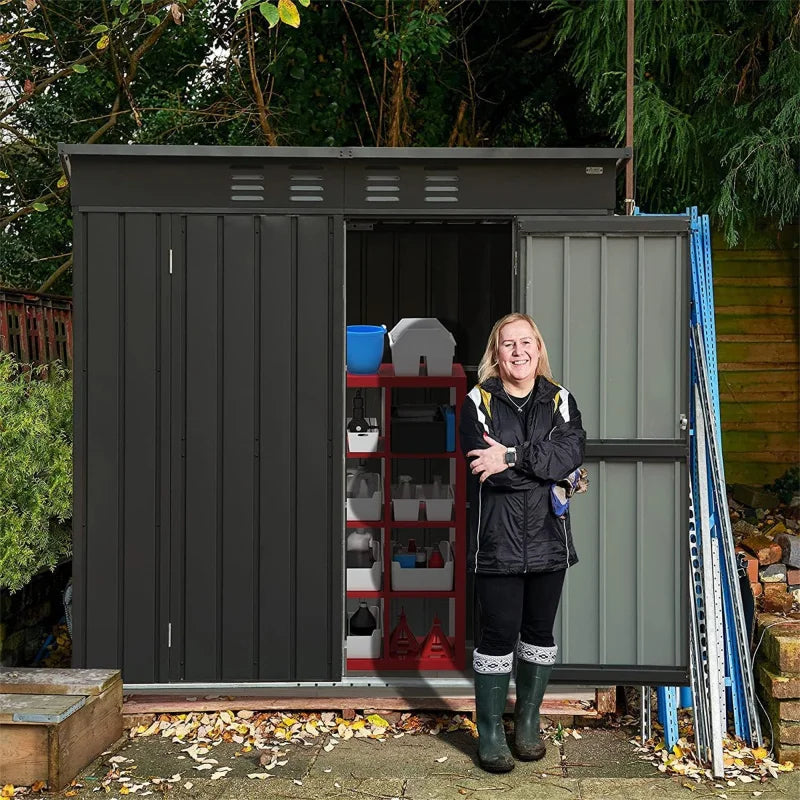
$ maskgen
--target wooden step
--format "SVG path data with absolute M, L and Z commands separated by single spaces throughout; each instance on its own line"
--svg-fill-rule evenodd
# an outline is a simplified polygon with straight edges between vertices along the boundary
M 122 736 L 122 680 L 119 670 L 21 669 L 0 669 L 0 785 L 29 786 L 42 780 L 50 791 L 60 791 L 86 766 Z

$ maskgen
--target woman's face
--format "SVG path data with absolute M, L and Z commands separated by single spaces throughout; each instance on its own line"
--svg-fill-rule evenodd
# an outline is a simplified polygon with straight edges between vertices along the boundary
M 498 356 L 498 367 L 501 379 L 511 382 L 522 383 L 535 378 L 540 351 L 532 328 L 524 319 L 505 324 L 500 330 Z

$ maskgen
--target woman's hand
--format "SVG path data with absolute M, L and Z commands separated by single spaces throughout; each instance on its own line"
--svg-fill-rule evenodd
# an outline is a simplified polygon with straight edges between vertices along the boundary
M 506 446 L 492 439 L 488 434 L 484 433 L 483 438 L 487 444 L 486 448 L 469 451 L 466 456 L 475 458 L 470 464 L 471 473 L 478 475 L 481 483 L 492 475 L 497 474 L 507 469 L 507 465 L 505 460 Z

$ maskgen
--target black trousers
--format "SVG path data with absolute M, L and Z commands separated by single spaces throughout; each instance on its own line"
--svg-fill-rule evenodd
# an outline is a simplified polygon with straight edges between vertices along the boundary
M 558 571 L 499 576 L 493 575 L 475 574 L 475 588 L 480 624 L 480 640 L 476 648 L 480 654 L 497 656 L 507 654 L 515 650 L 518 635 L 523 642 L 541 647 L 554 647 L 553 626 L 561 596 L 566 569 Z

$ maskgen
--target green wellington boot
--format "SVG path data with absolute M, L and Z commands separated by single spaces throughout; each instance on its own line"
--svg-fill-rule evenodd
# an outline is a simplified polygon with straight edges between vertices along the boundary
M 478 754 L 480 767 L 488 772 L 503 773 L 513 769 L 514 761 L 506 740 L 503 724 L 503 713 L 505 709 L 510 673 L 484 673 L 474 673 L 477 726 L 479 735 Z
M 540 760 L 545 754 L 546 747 L 540 733 L 540 708 L 553 665 L 534 664 L 519 658 L 517 664 L 516 687 L 516 700 L 514 714 L 515 728 L 514 739 L 516 755 L 522 761 Z

